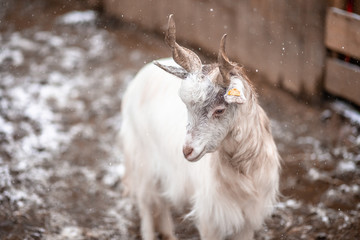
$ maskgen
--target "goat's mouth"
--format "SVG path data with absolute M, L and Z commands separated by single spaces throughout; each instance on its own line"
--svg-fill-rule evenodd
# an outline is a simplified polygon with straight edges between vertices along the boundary
M 185 158 L 190 162 L 195 162 L 201 159 L 206 153 L 205 148 L 198 154 L 193 156 L 193 154 L 192 154 L 189 156 Z

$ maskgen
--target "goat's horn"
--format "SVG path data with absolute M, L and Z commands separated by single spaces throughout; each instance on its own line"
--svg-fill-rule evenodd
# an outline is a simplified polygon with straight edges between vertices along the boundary
M 176 39 L 176 29 L 175 22 L 173 16 L 173 14 L 172 13 L 169 17 L 168 22 L 168 28 L 165 34 L 165 41 L 170 48 L 173 49 L 175 47 Z
M 173 17 L 173 13 L 169 16 L 168 27 L 165 37 L 165 41 L 170 48 L 171 48 L 174 61 L 182 67 L 188 72 L 190 73 L 194 73 L 200 71 L 201 69 L 202 64 L 200 59 L 195 53 L 188 49 L 183 47 L 176 43 L 176 31 L 175 22 Z
M 225 47 L 227 34 L 224 34 L 222 38 L 220 43 L 220 47 L 218 55 L 218 59 L 219 69 L 222 76 L 222 81 L 218 83 L 221 85 L 223 85 L 228 86 L 230 83 L 229 75 L 228 74 L 234 67 L 234 66 L 229 60 L 225 53 Z

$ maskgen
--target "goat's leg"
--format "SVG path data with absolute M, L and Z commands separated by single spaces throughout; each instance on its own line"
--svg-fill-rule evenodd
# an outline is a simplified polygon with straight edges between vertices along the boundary
M 206 223 L 209 223 L 205 221 L 199 225 L 199 229 L 201 240 L 217 240 L 222 239 L 222 236 L 219 235 L 218 231 L 216 231 L 216 229 L 209 224 Z
M 142 239 L 145 240 L 156 240 L 156 235 L 154 231 L 154 225 L 153 210 L 151 204 L 149 204 L 149 202 L 142 201 L 138 201 L 139 213 L 139 214 L 141 218 L 141 231 Z
M 177 239 L 174 234 L 174 229 L 173 220 L 171 214 L 170 208 L 166 202 L 165 201 L 160 205 L 158 210 L 159 212 L 158 216 L 156 218 L 156 227 L 162 238 L 162 240 L 175 240 Z

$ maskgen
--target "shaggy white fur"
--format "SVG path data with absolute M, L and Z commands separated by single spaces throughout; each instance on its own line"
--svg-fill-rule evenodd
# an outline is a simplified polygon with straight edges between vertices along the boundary
M 213 67 L 211 74 L 198 73 L 189 75 L 183 80 L 164 71 L 152 64 L 148 64 L 137 75 L 124 95 L 122 108 L 123 120 L 120 137 L 125 159 L 126 172 L 124 180 L 128 192 L 137 202 L 141 218 L 142 238 L 154 240 L 156 230 L 166 239 L 175 239 L 173 225 L 171 218 L 170 208 L 182 209 L 186 206 L 192 206 L 189 215 L 197 225 L 202 239 L 252 239 L 254 230 L 260 228 L 265 218 L 271 213 L 277 198 L 280 166 L 279 156 L 270 131 L 268 118 L 257 102 L 256 95 L 246 77 L 241 71 L 232 79 L 228 89 L 218 86 L 214 79 L 221 77 L 217 65 Z M 225 94 L 235 86 L 240 91 L 239 100 Z M 183 145 L 194 149 L 185 159 L 183 154 Z M 171 59 L 160 60 L 161 64 L 177 66 Z

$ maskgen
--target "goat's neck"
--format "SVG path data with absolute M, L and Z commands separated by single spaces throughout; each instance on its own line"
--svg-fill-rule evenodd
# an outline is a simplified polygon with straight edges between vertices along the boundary
M 265 135 L 269 134 L 268 120 L 265 114 L 259 105 L 254 101 L 251 105 L 245 106 L 238 110 L 235 123 L 233 129 L 232 128 L 218 151 L 219 155 L 220 161 L 223 164 L 229 165 L 234 171 L 246 174 L 256 167 L 257 162 L 256 159 L 258 159 L 262 153 L 262 149 Z

